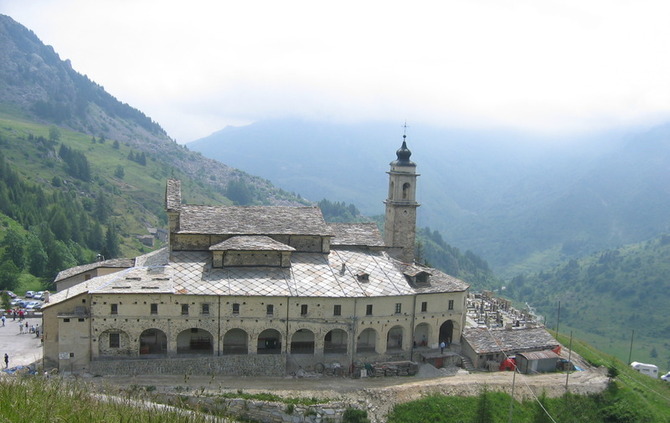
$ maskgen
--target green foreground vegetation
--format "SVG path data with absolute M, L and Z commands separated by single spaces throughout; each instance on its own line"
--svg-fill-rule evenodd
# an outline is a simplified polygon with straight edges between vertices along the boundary
M 397 405 L 389 415 L 388 423 L 430 422 L 435 423 L 501 423 L 511 421 L 515 423 L 565 422 L 614 423 L 655 423 L 670 422 L 670 384 L 638 373 L 614 356 L 604 354 L 583 341 L 572 339 L 573 349 L 591 364 L 608 367 L 608 375 L 614 376 L 607 390 L 599 394 L 582 396 L 569 393 L 557 398 L 547 398 L 540 392 L 536 399 L 512 402 L 509 393 L 493 392 L 484 389 L 478 397 L 450 397 L 438 395 L 427 397 L 417 401 Z M 559 342 L 567 346 L 570 340 L 563 336 L 557 336 Z M 516 389 L 525 389 L 518 384 Z

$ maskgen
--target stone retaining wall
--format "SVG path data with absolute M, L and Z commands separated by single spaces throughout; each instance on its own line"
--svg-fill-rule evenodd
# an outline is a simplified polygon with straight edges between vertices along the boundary
M 223 375 L 246 376 L 284 376 L 286 372 L 286 359 L 284 355 L 232 355 L 228 356 L 208 356 L 140 359 L 104 360 L 91 361 L 90 372 L 95 375 L 140 375 L 163 374 Z
M 342 423 L 342 417 L 349 405 L 339 401 L 313 405 L 290 405 L 285 403 L 255 400 L 234 398 L 224 398 L 216 397 L 189 397 L 187 401 L 193 406 L 210 411 L 246 421 L 253 421 L 267 423 Z M 167 402 L 171 402 L 168 395 Z

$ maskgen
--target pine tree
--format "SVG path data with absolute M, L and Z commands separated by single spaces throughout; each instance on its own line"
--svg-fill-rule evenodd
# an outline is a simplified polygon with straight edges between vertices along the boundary
M 13 262 L 18 269 L 23 269 L 24 265 L 25 237 L 15 230 L 10 228 L 7 231 L 3 240 L 2 245 L 5 247 L 4 258 Z

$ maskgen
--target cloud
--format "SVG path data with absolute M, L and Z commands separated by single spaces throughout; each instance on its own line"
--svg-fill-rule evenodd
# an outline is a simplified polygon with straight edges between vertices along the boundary
M 442 125 L 483 126 L 507 126 L 536 131 L 577 131 L 666 120 L 670 114 L 670 57 L 665 53 L 670 27 L 665 22 L 670 13 L 670 4 L 664 1 L 476 1 L 421 1 L 410 4 L 397 2 L 231 1 L 197 1 L 181 2 L 113 0 L 8 1 L 0 5 L 0 10 L 32 29 L 65 58 L 71 59 L 74 68 L 104 86 L 112 94 L 147 113 L 181 142 L 204 136 L 228 124 L 248 122 L 269 117 L 294 116 L 334 120 L 403 119 Z

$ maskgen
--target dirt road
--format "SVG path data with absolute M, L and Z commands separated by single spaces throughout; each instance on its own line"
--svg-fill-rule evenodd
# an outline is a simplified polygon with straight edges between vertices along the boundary
M 343 401 L 353 406 L 367 410 L 372 422 L 382 422 L 394 405 L 418 399 L 431 394 L 458 395 L 465 396 L 478 395 L 484 387 L 491 391 L 503 391 L 511 394 L 513 378 L 512 372 L 475 373 L 468 374 L 462 370 L 438 371 L 429 365 L 422 365 L 419 375 L 412 377 L 398 377 L 357 379 L 328 377 L 276 378 L 244 377 L 164 376 L 105 377 L 92 379 L 97 383 L 125 387 L 133 385 L 154 387 L 161 392 L 184 392 L 188 390 L 205 392 L 213 394 L 225 392 L 270 393 L 285 397 L 323 398 Z M 544 392 L 551 397 L 559 396 L 566 392 L 566 373 L 555 373 L 528 376 L 517 374 L 514 392 L 515 398 L 522 399 L 540 395 Z M 573 393 L 584 394 L 601 392 L 607 385 L 606 369 L 587 368 L 587 370 L 570 373 L 568 381 L 568 390 Z

